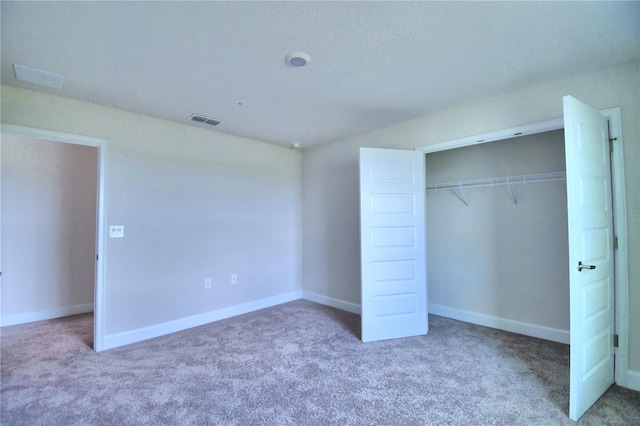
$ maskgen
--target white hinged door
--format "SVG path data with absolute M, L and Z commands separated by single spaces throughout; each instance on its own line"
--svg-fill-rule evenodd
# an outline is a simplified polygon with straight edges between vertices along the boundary
M 596 111 L 572 97 L 564 96 L 564 107 L 568 218 L 570 275 L 570 397 L 569 417 L 576 422 L 614 381 L 614 281 L 612 204 L 608 120 Z
M 426 271 L 426 252 L 425 248 L 426 230 L 425 201 L 426 195 L 425 172 L 425 154 L 421 152 L 384 149 L 361 148 L 360 153 L 361 263 L 361 275 L 362 338 L 364 342 L 426 334 L 428 329 Z

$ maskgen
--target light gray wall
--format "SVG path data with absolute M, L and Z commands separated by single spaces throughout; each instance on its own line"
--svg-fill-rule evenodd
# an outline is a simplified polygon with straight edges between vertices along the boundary
M 360 146 L 387 148 L 407 149 L 542 121 L 562 117 L 562 96 L 571 95 L 598 109 L 621 106 L 625 159 L 625 169 L 628 210 L 637 212 L 640 207 L 640 128 L 640 64 L 635 62 L 600 70 L 596 72 L 553 81 L 417 118 L 410 121 L 305 151 L 303 158 L 303 281 L 305 291 L 360 304 L 360 267 L 358 233 L 358 150 Z M 637 216 L 628 216 L 630 310 L 629 327 L 630 369 L 640 373 L 640 223 Z
M 640 207 L 640 125 L 640 63 L 629 63 L 592 73 L 554 81 L 439 112 L 370 133 L 305 151 L 302 160 L 300 152 L 179 124 L 35 92 L 2 86 L 2 122 L 105 138 L 109 140 L 107 192 L 107 223 L 125 225 L 125 240 L 108 240 L 106 272 L 106 333 L 116 333 L 290 291 L 302 289 L 317 294 L 359 304 L 358 148 L 362 146 L 407 149 L 562 116 L 562 96 L 568 93 L 599 109 L 622 106 L 628 210 L 637 212 Z M 640 225 L 637 215 L 629 217 L 630 368 L 640 373 Z M 201 291 L 201 277 L 212 275 L 219 289 L 208 293 Z M 239 274 L 242 285 L 231 288 L 222 285 L 232 269 Z M 253 277 L 242 284 L 243 276 Z
M 566 185 L 563 181 L 511 185 L 516 202 L 514 207 L 507 186 L 468 188 L 463 192 L 468 206 L 459 199 L 459 191 L 427 191 L 427 265 L 429 303 L 474 313 L 569 331 L 569 282 L 566 197 Z M 563 130 L 434 153 L 426 155 L 427 184 L 495 177 L 564 171 L 565 166 Z
M 104 318 L 105 338 L 252 302 L 301 290 L 301 153 L 296 150 L 229 135 L 214 131 L 32 91 L 2 86 L 2 122 L 107 139 L 106 202 L 106 225 L 123 225 L 125 238 L 106 240 Z M 205 277 L 213 278 L 213 289 L 204 290 Z M 238 274 L 238 284 L 230 285 L 230 274 Z
M 6 324 L 10 318 L 23 317 L 46 311 L 65 313 L 76 310 L 92 311 L 94 288 L 96 215 L 97 148 L 40 140 L 4 134 L 0 143 L 2 162 L 1 168 L 2 220 L 1 242 L 3 249 L 3 273 L 1 291 L 2 324 Z

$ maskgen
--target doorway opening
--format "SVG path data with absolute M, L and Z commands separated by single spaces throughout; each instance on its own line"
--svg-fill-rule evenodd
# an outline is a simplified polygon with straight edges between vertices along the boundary
M 565 170 L 564 135 L 562 129 L 542 133 L 426 154 L 427 208 L 427 253 L 430 313 L 567 344 L 569 340 L 569 259 Z
M 576 271 L 597 269 L 595 265 L 586 265 L 576 260 L 583 257 L 601 260 L 602 270 L 596 275 L 580 275 L 570 267 L 571 365 L 571 390 L 570 417 L 576 421 L 607 387 L 607 383 L 616 383 L 626 387 L 628 375 L 628 302 L 624 296 L 628 290 L 628 257 L 626 219 L 624 215 L 615 215 L 616 211 L 626 211 L 625 187 L 620 112 L 620 108 L 597 112 L 568 95 L 564 99 L 565 118 L 527 126 L 537 131 L 526 132 L 522 127 L 415 149 L 426 153 L 504 139 L 505 135 L 516 136 L 561 128 L 563 121 L 569 119 L 566 131 L 567 199 L 569 222 L 570 265 L 578 265 Z M 592 328 L 588 327 L 592 318 L 602 319 L 597 339 L 591 337 Z M 592 356 L 595 349 L 595 341 L 598 346 L 598 358 Z M 594 377 L 603 378 L 597 382 L 590 379 L 592 370 Z M 614 356 L 616 361 L 614 379 Z M 603 319 L 610 313 L 609 319 Z
M 3 315 L 3 325 L 16 324 L 49 319 L 93 311 L 93 349 L 99 352 L 102 348 L 103 323 L 104 227 L 104 197 L 106 165 L 106 140 L 34 128 L 2 124 L 1 130 L 7 145 L 12 147 L 16 162 L 29 162 L 30 175 L 13 177 L 2 185 L 12 185 L 9 191 L 18 196 L 13 198 L 19 201 L 11 215 L 16 223 L 9 235 L 6 220 L 2 239 L 13 238 L 11 245 L 19 244 L 30 255 L 20 260 L 8 258 L 5 263 L 3 292 L 16 287 L 10 284 L 16 278 L 9 269 L 32 271 L 36 274 L 29 277 L 32 288 L 21 293 L 19 287 L 11 297 L 22 299 L 21 313 Z M 21 237 L 18 227 L 35 226 L 22 234 L 31 236 L 30 244 Z M 49 293 L 40 291 L 48 280 L 58 281 Z M 42 296 L 49 301 L 28 299 Z
M 608 119 L 610 136 L 614 140 L 611 155 L 612 211 L 614 232 L 617 238 L 617 248 L 614 252 L 615 300 L 615 332 L 618 337 L 618 345 L 615 352 L 615 383 L 623 387 L 629 387 L 629 381 L 628 358 L 629 354 L 628 341 L 628 329 L 629 307 L 627 295 L 629 290 L 628 275 L 628 263 L 627 220 L 625 215 L 616 212 L 627 212 L 626 197 L 621 112 L 618 107 L 598 111 Z M 512 138 L 564 129 L 564 118 L 549 120 L 467 137 L 418 147 L 414 150 L 429 154 L 469 146 L 499 141 Z

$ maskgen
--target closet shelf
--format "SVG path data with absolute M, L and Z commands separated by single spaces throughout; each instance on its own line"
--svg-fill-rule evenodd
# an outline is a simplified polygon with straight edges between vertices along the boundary
M 426 187 L 427 191 L 432 191 L 452 189 L 460 189 L 470 187 L 478 187 L 502 185 L 521 184 L 525 184 L 533 182 L 554 181 L 565 180 L 566 176 L 565 171 L 559 172 L 545 173 L 524 175 L 488 178 L 451 182 L 432 184 L 428 184 Z

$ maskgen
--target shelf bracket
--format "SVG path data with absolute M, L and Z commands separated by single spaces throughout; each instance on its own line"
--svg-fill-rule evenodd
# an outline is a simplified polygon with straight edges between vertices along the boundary
M 507 184 L 511 200 L 512 200 L 513 207 L 516 207 L 517 203 L 517 202 L 514 196 L 510 180 L 511 179 L 507 178 Z
M 466 199 L 466 196 L 462 184 L 459 184 L 459 186 L 460 194 L 456 194 L 459 199 L 464 203 L 464 205 L 468 207 L 469 205 Z

